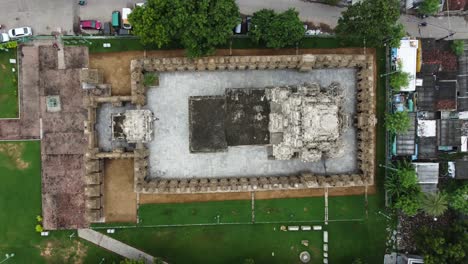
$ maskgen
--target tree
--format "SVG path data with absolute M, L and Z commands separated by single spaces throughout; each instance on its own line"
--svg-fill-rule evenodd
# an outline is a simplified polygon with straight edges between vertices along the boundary
M 43 228 L 41 224 L 37 224 L 35 227 L 36 232 L 40 233 L 43 232 Z
M 139 36 L 142 43 L 147 45 L 153 44 L 160 48 L 179 41 L 186 48 L 188 56 L 195 57 L 206 55 L 214 52 L 216 46 L 226 43 L 232 34 L 232 28 L 238 23 L 239 15 L 239 10 L 234 0 L 148 0 L 145 6 L 141 7 L 136 7 L 129 17 L 130 23 L 132 24 L 135 35 Z
M 429 264 L 443 264 L 462 263 L 466 263 L 466 252 L 468 252 L 468 235 L 466 231 L 468 226 L 466 221 L 460 221 L 447 227 L 440 228 L 429 228 L 426 226 L 422 227 L 416 236 L 416 245 L 419 250 L 424 256 L 424 263 Z
M 461 213 L 468 215 L 468 184 L 464 184 L 463 186 L 454 191 L 450 198 L 450 207 L 460 212 Z
M 410 123 L 411 121 L 408 112 L 404 111 L 400 112 L 396 112 L 392 114 L 386 114 L 385 119 L 386 127 L 388 131 L 394 133 L 398 134 L 406 132 L 409 128 L 411 124 Z
M 131 23 L 134 34 L 140 37 L 140 41 L 144 44 L 154 44 L 159 48 L 170 44 L 181 35 L 181 33 L 190 19 L 190 11 L 187 4 L 188 1 L 180 0 L 148 0 L 145 6 L 141 7 L 136 7 L 129 16 L 129 22 Z
M 381 46 L 384 42 L 388 42 L 391 47 L 398 47 L 401 37 L 404 33 L 403 27 L 398 21 L 400 14 L 399 6 L 400 0 L 365 0 L 352 6 L 351 6 L 345 11 L 342 14 L 338 21 L 338 25 L 335 29 L 338 36 L 345 39 L 351 39 L 366 40 L 367 45 L 372 46 Z
M 305 31 L 303 25 L 298 16 L 298 12 L 293 9 L 289 9 L 282 13 L 276 14 L 273 10 L 267 9 L 263 9 L 254 13 L 252 19 L 252 28 L 249 33 L 252 37 L 254 41 L 258 42 L 260 41 L 265 42 L 267 47 L 272 48 L 281 48 L 286 46 L 295 44 L 304 37 Z
M 395 204 L 394 207 L 401 210 L 402 212 L 408 216 L 412 216 L 416 215 L 421 207 L 419 195 L 404 195 L 399 198 Z
M 452 50 L 457 56 L 461 56 L 464 52 L 464 41 L 462 40 L 454 40 L 451 46 Z
M 234 0 L 193 0 L 188 1 L 189 9 L 192 14 L 189 21 L 185 26 L 181 36 L 181 42 L 187 50 L 187 55 L 190 57 L 197 57 L 212 54 L 215 50 L 216 46 L 227 43 L 229 37 L 233 34 L 232 29 L 239 23 L 239 10 Z
M 411 76 L 409 73 L 401 71 L 397 71 L 390 76 L 390 85 L 395 91 L 399 91 L 402 87 L 407 87 L 409 84 L 411 77 Z
M 444 193 L 438 192 L 436 193 L 425 193 L 425 194 L 421 196 L 421 209 L 428 215 L 436 217 L 441 215 L 444 214 L 448 207 L 448 199 L 446 194 Z
M 440 4 L 440 0 L 424 0 L 419 7 L 418 12 L 421 14 L 428 15 L 432 15 L 436 14 L 439 10 Z

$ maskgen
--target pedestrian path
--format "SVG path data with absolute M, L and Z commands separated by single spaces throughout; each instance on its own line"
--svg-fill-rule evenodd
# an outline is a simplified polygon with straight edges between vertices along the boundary
M 99 246 L 115 253 L 129 259 L 136 260 L 143 259 L 147 263 L 153 263 L 154 257 L 144 252 L 130 246 L 112 238 L 96 231 L 89 229 L 78 229 L 78 236 L 86 240 Z

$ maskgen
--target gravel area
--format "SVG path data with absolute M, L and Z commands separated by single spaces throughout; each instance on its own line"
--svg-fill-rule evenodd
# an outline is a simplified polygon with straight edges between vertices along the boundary
M 191 154 L 189 150 L 189 142 L 188 99 L 191 96 L 224 95 L 225 88 L 250 88 L 283 85 L 292 85 L 307 82 L 317 82 L 323 86 L 327 86 L 332 82 L 339 82 L 345 90 L 345 98 L 344 107 L 345 111 L 351 114 L 355 113 L 355 77 L 356 71 L 352 69 L 324 69 L 303 73 L 293 70 L 231 71 L 201 72 L 184 72 L 164 73 L 160 74 L 160 87 L 149 89 L 148 96 L 148 106 L 159 120 L 155 122 L 155 138 L 149 145 L 151 153 L 150 158 L 150 168 L 152 177 L 175 178 L 210 177 L 267 176 L 289 175 L 307 171 L 323 174 L 325 170 L 323 162 L 305 163 L 299 160 L 280 161 L 267 159 L 267 146 L 243 146 L 229 147 L 227 152 L 215 153 Z M 326 174 L 351 172 L 356 170 L 356 141 L 354 128 L 349 128 L 344 135 L 347 152 L 343 157 L 326 161 Z

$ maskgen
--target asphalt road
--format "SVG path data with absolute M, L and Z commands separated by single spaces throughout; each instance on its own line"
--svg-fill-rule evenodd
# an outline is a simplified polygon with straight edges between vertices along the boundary
M 87 5 L 81 6 L 77 5 L 78 0 L 1 0 L 0 17 L 0 24 L 4 26 L 0 32 L 5 32 L 12 27 L 31 26 L 35 35 L 48 35 L 59 30 L 66 34 L 73 34 L 73 28 L 80 19 L 96 19 L 102 22 L 110 21 L 112 11 L 120 10 L 124 7 L 130 7 L 143 0 L 87 0 Z M 315 3 L 306 2 L 302 0 L 236 0 L 240 8 L 241 13 L 250 14 L 263 8 L 267 8 L 282 11 L 292 7 L 299 11 L 300 18 L 305 21 L 311 21 L 316 24 L 325 23 L 332 27 L 336 26 L 339 17 L 344 8 L 336 7 Z M 423 21 L 413 16 L 402 15 L 400 21 L 405 25 L 407 32 L 416 37 L 425 37 L 440 38 L 445 37 L 452 31 L 456 33 L 449 39 L 468 39 L 468 22 L 462 17 L 434 17 L 426 18 L 427 26 L 419 28 L 418 24 Z

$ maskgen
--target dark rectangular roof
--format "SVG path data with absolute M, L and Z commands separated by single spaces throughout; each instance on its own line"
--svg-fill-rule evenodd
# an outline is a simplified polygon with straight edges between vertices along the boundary
M 441 119 L 443 120 L 438 120 L 437 131 L 438 129 L 437 134 L 439 138 L 439 146 L 452 146 L 459 147 L 461 143 L 461 123 L 459 119 Z
M 417 95 L 417 108 L 418 110 L 427 111 L 435 111 L 435 76 L 431 75 L 420 75 L 417 77 L 423 80 L 422 86 L 418 86 L 416 87 Z
M 418 159 L 421 160 L 428 160 L 437 158 L 437 138 L 435 137 L 422 137 L 418 138 Z
M 194 96 L 189 98 L 189 106 L 190 152 L 214 152 L 227 150 L 227 146 L 224 123 L 225 109 L 225 100 L 224 96 Z
M 440 111 L 452 110 L 456 110 L 457 108 L 457 84 L 456 80 L 438 80 L 436 84 L 436 109 Z
M 468 179 L 468 161 L 464 160 L 456 160 L 455 163 L 455 178 L 458 179 Z
M 396 137 L 396 154 L 401 156 L 405 156 L 414 155 L 415 153 L 415 149 L 416 127 L 416 113 L 409 113 L 410 119 L 410 127 L 406 132 L 402 134 L 398 134 Z

